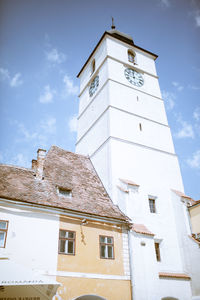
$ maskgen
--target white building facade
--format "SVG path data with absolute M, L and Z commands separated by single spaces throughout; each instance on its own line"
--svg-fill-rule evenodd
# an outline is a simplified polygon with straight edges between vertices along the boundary
M 190 279 L 200 273 L 191 272 L 191 257 L 187 258 L 187 251 L 199 253 L 195 256 L 200 258 L 198 245 L 188 240 L 191 233 L 187 210 L 187 206 L 190 200 L 185 198 L 181 174 L 178 159 L 175 152 L 170 129 L 168 124 L 163 100 L 161 94 L 155 65 L 156 55 L 135 45 L 131 37 L 115 30 L 105 32 L 78 75 L 80 79 L 80 101 L 78 123 L 78 134 L 76 148 L 77 153 L 89 155 L 97 172 L 114 203 L 118 205 L 123 212 L 131 218 L 134 224 L 133 229 L 130 234 L 130 251 L 132 270 L 133 296 L 135 300 L 177 299 L 182 300 L 197 299 L 200 294 L 198 283 Z

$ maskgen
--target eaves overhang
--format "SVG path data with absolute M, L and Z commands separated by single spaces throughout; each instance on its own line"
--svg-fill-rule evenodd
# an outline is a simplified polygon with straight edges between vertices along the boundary
M 100 44 L 106 35 L 110 36 L 111 37 L 119 40 L 128 44 L 129 45 L 134 47 L 151 55 L 154 56 L 154 60 L 156 60 L 158 56 L 158 55 L 155 54 L 149 51 L 134 44 L 133 40 L 128 38 L 123 35 L 121 35 L 117 33 L 111 33 L 107 31 L 104 32 L 104 33 L 97 44 L 92 52 L 83 66 L 77 76 L 77 78 L 78 78 L 89 61 Z
M 116 224 L 124 225 L 128 227 L 129 228 L 132 224 L 131 225 L 131 221 L 127 216 L 126 219 L 125 219 L 103 216 L 91 213 L 82 212 L 82 211 L 68 209 L 50 205 L 42 204 L 35 203 L 30 201 L 28 202 L 23 201 L 18 199 L 4 198 L 0 197 L 0 201 L 10 203 L 21 206 L 22 207 L 33 208 L 37 210 L 41 210 L 47 213 L 59 214 L 60 215 L 65 215 L 73 217 L 86 218 L 89 220 L 93 220 L 101 222 Z

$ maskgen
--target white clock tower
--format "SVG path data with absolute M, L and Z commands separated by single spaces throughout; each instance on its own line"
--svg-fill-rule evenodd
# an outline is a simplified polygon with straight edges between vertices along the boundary
M 134 224 L 130 236 L 130 247 L 133 289 L 133 299 L 137 300 L 176 299 L 186 300 L 191 299 L 191 292 L 190 283 L 184 258 L 183 242 L 180 236 L 178 223 L 184 214 L 183 227 L 186 233 L 190 231 L 185 206 L 180 202 L 176 191 L 184 192 L 178 159 L 175 153 L 170 129 L 168 124 L 163 100 L 161 95 L 158 78 L 156 71 L 155 62 L 157 55 L 136 45 L 130 36 L 115 30 L 114 25 L 112 30 L 105 32 L 78 75 L 80 79 L 80 101 L 78 121 L 78 135 L 76 147 L 76 152 L 86 155 L 89 155 L 96 170 L 111 198 L 121 209 L 126 214 L 131 218 Z

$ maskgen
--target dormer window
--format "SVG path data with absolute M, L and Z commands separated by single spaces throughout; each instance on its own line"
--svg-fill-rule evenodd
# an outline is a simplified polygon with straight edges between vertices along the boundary
M 95 60 L 94 58 L 91 64 L 91 76 L 94 72 L 96 67 L 95 64 Z
M 60 196 L 65 196 L 63 197 L 71 198 L 72 196 L 72 190 L 68 189 L 60 188 L 58 188 L 58 192 Z
M 132 63 L 135 63 L 135 56 L 136 58 L 135 52 L 129 49 L 128 52 L 128 61 Z

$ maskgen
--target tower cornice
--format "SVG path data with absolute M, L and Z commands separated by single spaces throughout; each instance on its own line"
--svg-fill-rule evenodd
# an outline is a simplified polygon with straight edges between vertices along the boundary
M 78 78 L 91 58 L 98 47 L 105 37 L 106 35 L 121 41 L 131 46 L 147 53 L 153 56 L 155 61 L 157 58 L 159 56 L 149 51 L 134 44 L 133 40 L 129 36 L 119 32 L 120 31 L 112 30 L 110 31 L 105 31 L 104 33 L 97 44 L 92 52 L 83 66 L 77 76 L 77 78 Z

